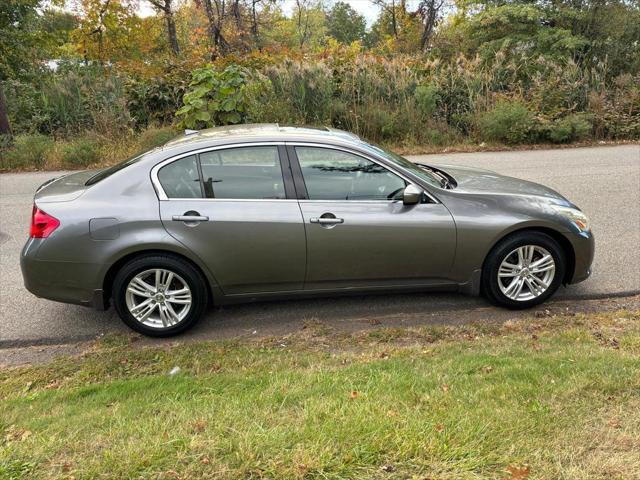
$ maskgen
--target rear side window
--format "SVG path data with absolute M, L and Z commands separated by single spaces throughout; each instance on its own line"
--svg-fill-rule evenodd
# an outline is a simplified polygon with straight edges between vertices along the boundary
M 206 198 L 235 199 L 282 199 L 286 198 L 282 173 L 277 146 L 258 146 L 254 147 L 241 147 L 218 150 L 201 153 L 200 158 L 204 191 Z
M 295 147 L 309 199 L 318 200 L 393 200 L 401 196 L 406 184 L 404 180 L 384 167 L 363 157 L 342 151 L 327 148 L 311 147 Z
M 202 198 L 202 192 L 197 163 L 197 158 L 194 154 L 168 164 L 160 169 L 158 173 L 158 178 L 168 198 Z

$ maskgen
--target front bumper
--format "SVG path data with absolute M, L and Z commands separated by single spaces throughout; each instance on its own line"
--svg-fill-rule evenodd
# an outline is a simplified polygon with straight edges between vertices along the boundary
M 38 260 L 37 255 L 40 239 L 30 239 L 25 245 L 21 253 L 20 262 L 25 288 L 33 294 L 39 297 L 59 302 L 68 303 L 91 307 L 101 310 L 108 308 L 101 287 L 96 281 L 98 277 L 99 265 L 83 263 Z
M 568 284 L 575 284 L 586 280 L 592 274 L 592 264 L 595 252 L 595 241 L 592 231 L 578 233 L 572 233 L 567 236 L 572 245 L 575 256 L 573 272 L 568 278 Z

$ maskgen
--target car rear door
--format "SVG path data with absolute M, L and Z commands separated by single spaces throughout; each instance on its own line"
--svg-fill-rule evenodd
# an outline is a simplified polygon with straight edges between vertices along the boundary
M 424 203 L 405 206 L 401 199 L 402 192 L 408 181 L 379 162 L 352 151 L 319 145 L 289 145 L 287 150 L 290 158 L 307 236 L 307 266 L 305 289 L 318 289 L 352 287 L 400 286 L 443 283 L 451 268 L 455 252 L 456 232 L 453 218 L 444 205 L 426 197 Z
M 283 146 L 275 144 L 253 144 L 211 149 L 181 156 L 181 158 L 166 161 L 154 168 L 152 176 L 159 190 L 161 219 L 167 231 L 200 258 L 209 268 L 223 292 L 230 295 L 280 291 L 301 290 L 303 284 L 306 260 L 305 233 L 300 210 L 295 198 L 290 169 Z

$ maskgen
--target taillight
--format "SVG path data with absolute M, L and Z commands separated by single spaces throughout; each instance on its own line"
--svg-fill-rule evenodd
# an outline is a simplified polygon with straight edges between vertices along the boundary
M 32 212 L 32 218 L 30 230 L 30 238 L 47 238 L 60 224 L 59 220 L 52 216 L 41 210 L 34 204 Z

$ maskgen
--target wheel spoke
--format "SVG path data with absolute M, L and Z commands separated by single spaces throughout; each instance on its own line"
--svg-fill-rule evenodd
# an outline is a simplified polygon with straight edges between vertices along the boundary
M 144 322 L 155 310 L 157 306 L 156 302 L 151 302 L 146 305 L 146 306 L 135 313 L 133 311 L 132 313 L 136 319 L 140 322 Z
M 171 319 L 172 324 L 176 324 L 179 320 L 179 316 L 176 312 L 173 307 L 170 303 L 165 303 L 165 312 L 167 316 Z
M 551 255 L 546 255 L 530 265 L 530 269 L 532 273 L 541 273 L 555 268 L 555 263 Z
M 174 291 L 167 292 L 167 302 L 177 304 L 191 304 L 191 294 L 188 288 L 183 289 Z
M 514 292 L 517 290 L 519 293 L 519 289 L 518 287 L 521 281 L 521 278 L 517 277 L 519 278 L 514 278 L 507 288 L 505 289 L 504 294 L 508 296 L 514 298 Z
M 512 264 L 508 264 L 504 263 L 500 266 L 499 273 L 499 277 L 514 277 L 518 275 L 517 266 L 513 265 L 514 266 L 509 266 Z
M 128 290 L 135 295 L 145 297 L 151 297 L 155 293 L 155 289 L 150 285 L 140 278 L 135 276 L 131 281 L 128 287 Z
M 534 275 L 532 275 L 528 278 L 530 278 L 531 282 L 535 284 L 537 288 L 541 291 L 541 293 L 545 291 L 549 286 L 549 283 L 548 283 L 544 280 Z
M 531 293 L 535 296 L 539 296 L 544 291 L 540 291 L 538 287 L 532 282 L 530 278 L 525 278 L 525 282 L 527 285 Z

